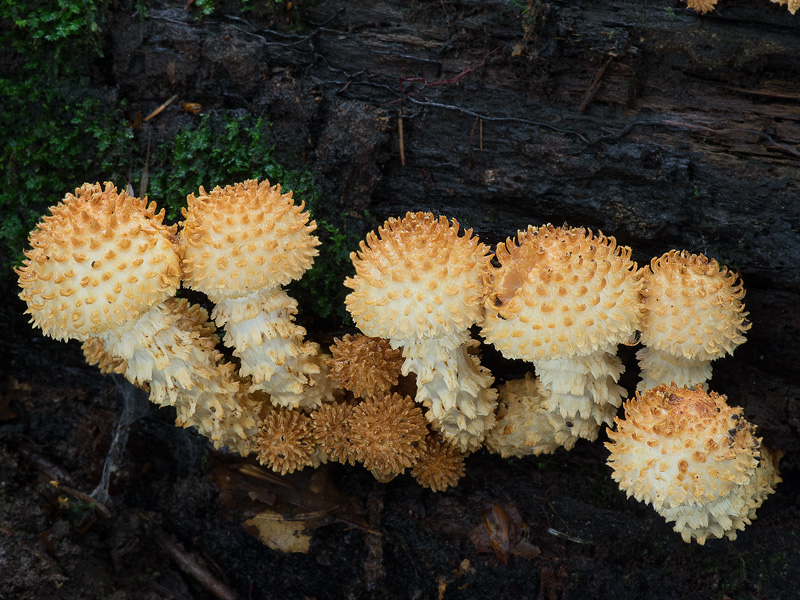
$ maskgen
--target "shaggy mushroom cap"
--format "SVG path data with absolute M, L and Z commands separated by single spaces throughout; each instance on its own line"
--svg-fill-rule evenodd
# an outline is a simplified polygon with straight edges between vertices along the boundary
M 454 445 L 444 440 L 440 436 L 433 434 L 427 437 L 423 451 L 411 470 L 410 474 L 416 479 L 419 484 L 436 492 L 443 491 L 450 487 L 455 487 L 460 479 L 464 476 L 465 470 L 464 454 Z
M 496 255 L 500 267 L 490 267 L 491 274 L 486 289 L 486 317 L 482 333 L 505 357 L 529 360 L 549 358 L 565 358 L 592 353 L 628 341 L 638 328 L 640 306 L 638 295 L 641 286 L 641 278 L 635 262 L 630 261 L 630 248 L 617 246 L 615 240 L 601 235 L 596 236 L 582 228 L 569 228 L 546 225 L 519 233 L 517 243 L 510 239 L 498 245 Z
M 427 433 L 426 420 L 421 410 L 411 397 L 394 394 L 378 398 L 369 398 L 354 407 L 350 428 L 351 439 L 358 459 L 381 481 L 386 482 L 413 465 L 422 453 Z
M 291 193 L 281 193 L 280 185 L 270 186 L 269 181 L 248 180 L 225 188 L 216 187 L 208 194 L 201 186 L 198 197 L 191 193 L 187 198 L 188 209 L 184 209 L 180 243 L 184 281 L 188 287 L 215 296 L 216 290 L 225 290 L 226 297 L 244 295 L 262 288 L 281 286 L 301 277 L 312 265 L 320 241 L 312 234 L 317 225 L 304 210 L 304 202 L 296 206 Z
M 467 230 L 460 236 L 458 221 L 449 222 L 445 216 L 436 217 L 430 213 L 409 213 L 402 219 L 391 218 L 376 232 L 370 232 L 360 246 L 360 252 L 351 254 L 357 275 L 347 279 L 344 284 L 353 290 L 346 298 L 347 307 L 360 330 L 370 336 L 401 340 L 440 337 L 450 333 L 466 330 L 482 317 L 480 298 L 482 275 L 488 263 L 488 248 Z
M 351 425 L 355 407 L 345 402 L 332 402 L 323 404 L 311 414 L 312 428 L 316 439 L 331 460 L 345 464 L 355 465 L 356 461 L 355 451 L 351 441 Z
M 641 341 L 645 346 L 682 358 L 693 360 L 712 360 L 728 354 L 745 341 L 744 334 L 750 327 L 742 300 L 745 293 L 738 275 L 719 265 L 716 260 L 682 251 L 672 250 L 653 260 L 644 271 L 644 286 L 641 294 L 644 306 L 641 329 Z
M 297 410 L 292 410 L 282 407 L 272 409 L 266 417 L 260 424 L 258 433 L 251 442 L 253 452 L 255 452 L 260 463 L 283 475 L 299 470 L 314 464 L 314 457 L 317 447 L 312 428 L 310 417 Z
M 624 419 L 616 419 L 617 430 L 607 432 L 612 441 L 606 444 L 611 453 L 608 462 L 613 470 L 612 476 L 629 496 L 650 504 L 669 521 L 675 521 L 675 530 L 681 532 L 686 542 L 693 538 L 702 544 L 707 537 L 735 537 L 735 530 L 743 528 L 769 491 L 764 491 L 764 484 L 774 485 L 776 475 L 759 473 L 758 468 L 767 468 L 772 464 L 768 461 L 761 463 L 761 440 L 754 435 L 755 427 L 744 419 L 741 409 L 728 406 L 724 397 L 713 392 L 705 393 L 699 385 L 692 389 L 661 385 L 626 402 Z
M 119 191 L 108 181 L 102 188 L 99 184 L 85 184 L 63 199 L 30 235 L 31 249 L 26 251 L 23 266 L 17 270 L 22 299 L 27 303 L 32 322 L 46 334 L 59 340 L 76 339 L 83 341 L 116 328 L 146 312 L 151 306 L 172 296 L 180 285 L 180 265 L 172 239 L 177 229 L 163 224 L 164 212 L 155 213 L 155 204 Z
M 333 358 L 327 361 L 330 369 L 329 377 L 342 388 L 351 391 L 356 397 L 365 398 L 388 393 L 390 389 L 398 384 L 403 362 L 402 352 L 398 349 L 392 349 L 388 341 L 381 338 L 347 334 L 342 339 L 336 338 L 330 349 Z

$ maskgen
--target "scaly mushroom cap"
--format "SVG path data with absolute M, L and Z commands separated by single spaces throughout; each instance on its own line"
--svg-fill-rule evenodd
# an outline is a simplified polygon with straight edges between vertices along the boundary
M 392 387 L 397 385 L 404 360 L 400 349 L 392 349 L 387 339 L 347 334 L 342 339 L 336 338 L 330 349 L 333 358 L 327 361 L 330 369 L 329 377 L 342 388 L 351 391 L 356 397 L 365 398 L 388 393 Z
M 320 240 L 312 234 L 317 225 L 304 210 L 304 204 L 295 205 L 291 192 L 282 195 L 280 185 L 270 187 L 269 181 L 248 180 L 225 188 L 216 187 L 208 194 L 201 186 L 198 197 L 191 193 L 187 198 L 188 209 L 184 209 L 180 244 L 184 281 L 192 289 L 209 293 L 224 289 L 228 295 L 236 297 L 259 289 L 285 285 L 301 276 L 313 263 Z
M 466 330 L 483 316 L 480 304 L 481 280 L 488 263 L 488 248 L 467 230 L 460 236 L 457 220 L 450 223 L 445 216 L 435 217 L 430 213 L 407 213 L 403 219 L 390 218 L 376 232 L 370 232 L 360 246 L 360 252 L 351 254 L 357 275 L 346 280 L 345 285 L 353 290 L 346 298 L 347 307 L 360 330 L 370 336 L 388 338 L 395 340 L 440 337 L 449 333 Z
M 713 392 L 706 394 L 699 385 L 693 389 L 673 387 L 663 384 L 624 403 L 625 419 L 616 419 L 617 431 L 608 431 L 611 442 L 605 444 L 611 453 L 608 462 L 613 470 L 613 477 L 627 494 L 652 505 L 659 511 L 683 505 L 706 505 L 732 493 L 740 486 L 746 486 L 754 477 L 759 461 L 760 439 L 754 436 L 754 427 L 743 418 L 741 409 L 728 406 L 724 397 Z
M 323 404 L 311 414 L 312 430 L 323 451 L 334 461 L 354 465 L 356 461 L 354 448 L 350 439 L 350 430 L 354 407 L 346 402 L 333 402 Z
M 744 333 L 752 325 L 747 321 L 742 300 L 745 293 L 737 275 L 726 268 L 721 268 L 716 260 L 682 251 L 671 250 L 653 261 L 644 271 L 642 334 L 641 341 L 645 345 L 679 357 L 700 360 L 713 360 L 733 351 L 739 345 L 745 341 Z
M 419 484 L 436 492 L 443 491 L 449 487 L 455 487 L 465 472 L 465 456 L 455 445 L 445 441 L 439 436 L 434 433 L 427 437 L 422 454 L 416 462 L 410 472 Z
M 641 287 L 641 277 L 635 262 L 630 260 L 630 248 L 616 245 L 616 240 L 579 228 L 544 226 L 518 233 L 518 243 L 510 239 L 498 245 L 496 257 L 501 266 L 491 268 L 486 284 L 486 317 L 482 333 L 505 357 L 529 360 L 583 355 L 624 342 L 632 336 L 638 327 L 640 308 L 638 294 Z
M 72 338 L 84 341 L 91 336 L 102 334 L 140 316 L 153 305 L 172 296 L 180 285 L 180 269 L 178 256 L 172 240 L 177 228 L 163 225 L 164 211 L 155 213 L 155 204 L 118 191 L 107 181 L 104 188 L 98 184 L 85 184 L 56 205 L 31 234 L 29 240 L 32 248 L 26 251 L 23 266 L 16 270 L 22 290 L 20 297 L 27 303 L 32 322 L 46 334 L 59 340 Z
M 252 449 L 256 454 L 260 463 L 283 475 L 302 469 L 307 466 L 312 466 L 314 461 L 313 457 L 317 448 L 316 442 L 312 429 L 310 417 L 299 411 L 281 407 L 273 409 L 259 425 L 259 432 L 251 442 Z
M 425 416 L 411 397 L 394 394 L 379 398 L 370 398 L 355 406 L 350 421 L 350 434 L 357 458 L 381 481 L 388 481 L 408 467 L 413 465 L 422 452 L 427 431 Z

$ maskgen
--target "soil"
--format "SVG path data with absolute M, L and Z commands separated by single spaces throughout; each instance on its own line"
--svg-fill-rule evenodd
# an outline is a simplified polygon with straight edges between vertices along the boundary
M 467 459 L 466 475 L 455 489 L 433 494 L 405 475 L 383 485 L 361 468 L 333 465 L 283 478 L 272 477 L 237 457 L 215 451 L 195 431 L 176 428 L 171 410 L 152 406 L 126 383 L 86 365 L 78 345 L 47 339 L 29 326 L 12 277 L 1 280 L 3 335 L 0 370 L 0 599 L 376 598 L 513 599 L 628 598 L 795 598 L 800 577 L 800 377 L 797 372 L 800 289 L 800 208 L 797 201 L 800 122 L 795 114 L 800 36 L 784 6 L 723 0 L 718 11 L 703 18 L 675 3 L 670 13 L 633 2 L 562 3 L 468 2 L 324 2 L 242 13 L 238 2 L 220 2 L 214 15 L 201 20 L 181 3 L 152 2 L 145 19 L 124 1 L 113 7 L 105 57 L 92 80 L 113 99 L 126 98 L 129 112 L 147 114 L 175 93 L 212 111 L 238 111 L 271 118 L 278 151 L 315 171 L 333 209 L 372 227 L 407 210 L 430 210 L 456 217 L 493 246 L 529 223 L 568 222 L 614 233 L 641 264 L 673 246 L 707 252 L 742 271 L 753 328 L 744 347 L 714 366 L 713 387 L 745 411 L 766 443 L 782 451 L 782 481 L 738 539 L 687 545 L 652 509 L 624 496 L 611 478 L 602 438 L 550 456 L 506 461 L 481 450 Z M 288 553 L 269 548 L 244 521 L 271 508 L 292 522 L 300 505 L 316 508 L 307 518 L 311 540 L 307 552 Z M 520 376 L 527 367 L 484 349 L 484 361 L 499 380 Z M 174 105 L 143 135 L 166 136 L 190 116 Z M 345 332 L 340 322 L 305 323 L 311 337 L 323 343 Z M 491 544 L 498 514 L 509 521 L 508 556 Z M 635 387 L 636 367 L 631 348 L 623 350 L 627 389 Z M 402 107 L 404 156 L 397 144 Z M 307 29 L 298 34 L 290 27 L 298 18 Z

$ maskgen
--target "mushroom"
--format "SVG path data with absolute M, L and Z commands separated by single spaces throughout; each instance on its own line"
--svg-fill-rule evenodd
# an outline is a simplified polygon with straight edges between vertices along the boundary
M 316 383 L 323 377 L 318 344 L 304 342 L 305 330 L 294 322 L 297 304 L 282 287 L 300 277 L 313 263 L 320 240 L 311 233 L 317 228 L 302 204 L 295 204 L 291 192 L 282 193 L 279 185 L 273 186 L 267 181 L 248 180 L 225 188 L 216 187 L 208 194 L 201 186 L 198 197 L 191 193 L 187 198 L 188 209 L 184 209 L 180 245 L 184 283 L 190 288 L 205 293 L 216 306 L 212 313 L 215 323 L 226 330 L 224 341 L 241 360 L 240 375 L 252 378 L 251 391 L 260 390 L 268 392 L 275 405 L 312 409 L 320 404 L 327 388 Z
M 358 398 L 365 398 L 385 394 L 398 384 L 403 362 L 402 353 L 399 349 L 393 349 L 387 340 L 375 337 L 347 334 L 342 339 L 336 338 L 330 349 L 333 358 L 327 361 L 331 380 L 344 389 L 351 391 Z
M 460 479 L 465 475 L 465 458 L 463 453 L 451 443 L 444 440 L 438 435 L 434 433 L 426 438 L 422 452 L 410 472 L 419 484 L 436 492 L 443 491 L 450 487 L 455 487 Z
M 349 430 L 355 456 L 381 482 L 388 482 L 409 467 L 413 466 L 422 453 L 425 438 L 428 433 L 424 416 L 420 408 L 410 396 L 402 396 L 396 393 L 379 398 L 375 397 L 364 400 L 354 407 Z
M 641 293 L 644 309 L 641 326 L 641 341 L 645 346 L 637 352 L 642 375 L 638 390 L 647 390 L 661 383 L 674 383 L 679 386 L 692 387 L 699 383 L 705 388 L 712 373 L 711 361 L 730 353 L 745 340 L 744 334 L 750 327 L 742 300 L 745 293 L 738 275 L 719 265 L 716 260 L 682 251 L 672 250 L 653 260 L 644 270 L 644 286 Z
M 713 392 L 707 393 L 699 385 L 692 389 L 662 384 L 625 402 L 625 419 L 616 418 L 616 430 L 607 432 L 611 441 L 605 444 L 610 452 L 608 463 L 613 470 L 612 476 L 626 494 L 650 505 L 669 522 L 675 522 L 674 528 L 687 543 L 693 539 L 702 545 L 707 538 L 736 538 L 737 530 L 741 530 L 755 518 L 755 512 L 780 480 L 777 469 L 778 455 L 767 450 L 755 435 L 755 427 L 744 419 L 741 408 L 728 407 L 725 396 Z
M 332 461 L 354 465 L 356 464 L 356 455 L 354 447 L 351 441 L 351 424 L 353 420 L 354 406 L 346 402 L 330 402 L 322 405 L 311 414 L 313 432 L 322 449 Z
M 64 198 L 30 235 L 30 246 L 22 267 L 17 269 L 22 299 L 27 303 L 33 324 L 55 339 L 95 340 L 93 351 L 106 369 L 121 370 L 124 364 L 124 376 L 136 385 L 149 387 L 152 403 L 177 406 L 179 425 L 196 426 L 219 446 L 225 444 L 239 451 L 246 451 L 245 439 L 253 433 L 259 406 L 244 400 L 228 363 L 222 363 L 203 325 L 198 325 L 186 304 L 169 300 L 180 284 L 179 260 L 173 240 L 177 228 L 163 225 L 164 211 L 155 213 L 155 205 L 116 190 L 113 184 L 85 184 Z
M 459 236 L 459 223 L 428 213 L 409 213 L 402 219 L 392 218 L 360 244 L 360 252 L 351 254 L 357 275 L 346 280 L 345 285 L 353 290 L 346 298 L 347 307 L 360 330 L 368 336 L 387 338 L 394 349 L 402 347 L 404 359 L 402 374 L 415 373 L 417 386 L 416 400 L 428 407 L 427 418 L 449 440 L 465 451 L 476 450 L 493 424 L 497 393 L 491 386 L 494 377 L 467 350 L 477 342 L 470 340 L 469 328 L 483 317 L 480 299 L 482 277 L 488 264 L 488 250 L 469 229 Z
M 547 410 L 559 412 L 565 419 L 581 419 L 610 424 L 626 393 L 616 382 L 625 368 L 615 354 L 619 343 L 630 343 L 637 329 L 640 312 L 639 294 L 641 278 L 635 262 L 630 260 L 630 248 L 616 245 L 616 240 L 582 229 L 547 225 L 519 232 L 517 242 L 511 239 L 498 245 L 496 256 L 499 266 L 491 268 L 486 284 L 486 315 L 481 334 L 506 357 L 533 361 L 543 391 L 550 393 L 543 405 Z M 589 427 L 582 436 L 595 439 L 597 429 Z
M 318 446 L 314 435 L 310 417 L 299 410 L 293 410 L 283 407 L 273 407 L 259 424 L 258 431 L 251 440 L 251 447 L 259 462 L 282 475 L 303 469 L 307 466 L 319 466 L 321 461 L 316 461 Z
M 544 407 L 550 395 L 530 373 L 526 373 L 524 378 L 507 381 L 500 386 L 499 394 L 500 402 L 496 418 L 496 424 L 486 437 L 485 446 L 490 452 L 499 454 L 503 457 L 519 457 L 554 453 L 560 446 L 570 451 L 580 437 L 595 439 L 600 426 L 593 419 L 585 420 L 577 416 L 568 421 L 557 411 L 551 411 Z

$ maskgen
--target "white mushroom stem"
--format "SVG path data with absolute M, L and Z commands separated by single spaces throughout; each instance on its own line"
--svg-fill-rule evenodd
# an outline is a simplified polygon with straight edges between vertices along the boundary
M 238 382 L 233 377 L 233 366 L 220 362 L 221 355 L 213 348 L 213 338 L 203 338 L 195 328 L 182 326 L 182 315 L 186 304 L 174 299 L 170 299 L 155 305 L 141 316 L 99 336 L 107 353 L 125 361 L 125 377 L 134 384 L 150 386 L 150 401 L 163 406 L 175 406 L 177 413 L 176 424 L 185 427 L 195 426 L 201 434 L 212 439 L 216 446 L 228 445 L 235 450 L 246 453 L 245 441 L 256 432 L 257 403 L 242 396 Z
M 646 346 L 637 351 L 637 357 L 641 371 L 641 380 L 637 386 L 637 391 L 645 391 L 653 388 L 663 383 L 668 384 L 673 383 L 679 387 L 693 388 L 696 384 L 701 384 L 704 390 L 708 389 L 707 381 L 711 379 L 712 371 L 711 360 L 690 359 L 678 356 L 650 347 Z
M 616 354 L 616 345 L 610 349 L 581 356 L 553 359 L 537 359 L 533 361 L 542 387 L 551 393 L 544 404 L 546 409 L 558 413 L 566 419 L 577 417 L 582 420 L 594 420 L 598 425 L 604 423 L 613 425 L 613 419 L 627 394 L 626 390 L 617 384 L 620 376 L 624 370 L 624 366 Z M 597 434 L 596 429 L 590 427 L 580 436 L 595 439 Z
M 417 391 L 416 401 L 428 407 L 427 418 L 442 434 L 444 438 L 450 440 L 463 451 L 473 451 L 479 447 L 488 431 L 494 425 L 494 413 L 497 403 L 497 391 L 491 387 L 494 379 L 486 368 L 481 366 L 477 357 L 469 354 L 468 349 L 478 342 L 470 340 L 468 331 L 463 331 L 441 337 L 411 340 L 392 340 L 393 348 L 402 347 L 405 360 L 401 373 L 406 376 L 411 372 L 416 373 Z
M 315 379 L 320 373 L 320 366 L 315 359 L 319 353 L 319 345 L 304 341 L 306 330 L 293 321 L 297 312 L 297 302 L 280 286 L 233 298 L 219 293 L 210 293 L 209 297 L 217 305 L 211 315 L 218 326 L 226 331 L 224 341 L 241 360 L 240 375 L 253 378 L 250 391 L 260 390 L 270 394 L 273 404 L 293 408 L 314 409 L 322 403 L 322 386 L 315 386 Z

